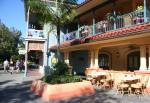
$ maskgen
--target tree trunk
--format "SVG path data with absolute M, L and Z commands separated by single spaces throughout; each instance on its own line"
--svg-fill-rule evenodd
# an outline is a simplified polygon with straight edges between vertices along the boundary
M 56 35 L 57 39 L 57 54 L 58 62 L 62 62 L 62 60 L 60 50 L 60 25 L 57 25 L 57 37 Z

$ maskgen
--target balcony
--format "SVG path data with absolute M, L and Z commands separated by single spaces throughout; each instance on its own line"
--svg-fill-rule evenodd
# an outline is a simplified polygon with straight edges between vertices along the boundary
M 150 20 L 149 20 L 150 18 L 146 17 L 145 19 L 144 14 L 144 10 L 141 10 L 132 12 L 122 15 L 118 15 L 114 17 L 112 18 L 114 19 L 108 20 L 109 19 L 102 20 L 96 23 L 97 24 L 90 25 L 86 25 L 82 26 L 77 30 L 70 33 L 64 35 L 64 41 L 74 40 L 75 39 L 84 38 L 90 36 L 101 34 L 103 34 L 103 33 L 119 29 L 126 28 L 137 25 L 145 23 L 145 21 L 149 22 Z
M 44 38 L 43 30 L 30 29 L 28 29 L 28 37 L 33 38 Z

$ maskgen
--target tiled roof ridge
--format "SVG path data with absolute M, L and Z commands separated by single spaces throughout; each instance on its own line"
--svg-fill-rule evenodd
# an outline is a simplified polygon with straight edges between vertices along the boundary
M 118 37 L 127 36 L 131 33 L 133 33 L 146 30 L 149 29 L 150 29 L 150 22 L 148 22 L 146 23 L 137 25 L 125 28 L 121 28 L 116 30 L 109 31 L 104 33 L 101 33 L 96 35 L 83 38 L 77 39 L 71 41 L 67 41 L 62 44 L 61 43 L 61 47 L 66 47 L 77 44 L 85 43 L 87 39 L 88 40 L 95 40 L 95 41 L 99 40 L 110 39 Z M 50 48 L 54 48 L 57 46 L 53 46 Z

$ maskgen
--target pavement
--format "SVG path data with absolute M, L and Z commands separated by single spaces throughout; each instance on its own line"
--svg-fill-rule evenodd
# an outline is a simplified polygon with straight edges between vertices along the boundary
M 38 79 L 41 77 L 39 76 L 29 76 L 25 78 L 24 78 L 22 73 L 16 74 L 11 75 L 10 73 L 3 73 L 1 70 L 0 73 L 0 103 L 150 103 L 150 95 L 138 96 L 133 95 L 129 96 L 125 95 L 124 96 L 116 94 L 116 91 L 107 89 L 108 90 L 99 89 L 101 88 L 96 88 L 96 93 L 88 95 L 85 95 L 81 97 L 77 97 L 69 99 L 63 100 L 59 100 L 47 102 L 42 101 L 41 97 L 40 97 L 36 95 L 32 92 L 30 91 L 30 87 L 32 80 Z
M 39 78 L 41 78 L 37 76 L 31 77 L 33 76 L 27 77 L 25 78 L 23 74 L 23 73 L 12 74 L 12 75 L 9 73 L 5 73 L 2 71 L 0 71 L 0 103 L 44 103 L 39 96 L 36 95 L 30 91 L 30 87 L 32 80 L 34 80 Z

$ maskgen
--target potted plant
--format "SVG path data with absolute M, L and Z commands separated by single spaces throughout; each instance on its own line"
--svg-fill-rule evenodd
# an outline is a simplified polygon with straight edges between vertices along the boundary
M 107 20 L 113 23 L 114 22 L 116 21 L 116 17 L 118 17 L 113 13 L 107 13 L 106 16 Z
M 85 26 L 80 27 L 79 31 L 82 38 L 83 37 L 87 37 L 89 33 L 89 26 L 87 25 L 83 25 Z
M 144 14 L 143 10 L 144 12 L 144 7 L 140 5 L 141 6 L 137 6 L 137 10 L 136 8 L 133 20 L 134 24 L 139 24 L 144 22 Z
M 33 91 L 37 94 L 41 96 L 44 101 L 57 100 L 69 98 L 78 96 L 82 96 L 82 95 L 94 93 L 94 89 L 90 81 L 84 81 L 78 76 L 71 75 L 69 72 L 69 68 L 73 68 L 72 67 L 68 67 L 67 63 L 59 62 L 55 64 L 53 68 L 50 69 L 53 70 L 50 74 L 45 76 L 40 80 L 36 80 L 32 82 L 31 89 Z
M 114 23 L 115 24 L 117 20 L 117 16 L 113 13 L 107 13 L 106 15 L 106 19 L 108 19 L 103 21 L 103 26 L 104 30 L 102 31 L 106 32 L 108 30 L 106 28 L 110 28 L 114 27 Z M 109 26 L 110 26 L 111 27 L 109 27 Z

